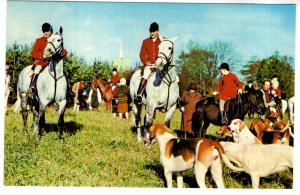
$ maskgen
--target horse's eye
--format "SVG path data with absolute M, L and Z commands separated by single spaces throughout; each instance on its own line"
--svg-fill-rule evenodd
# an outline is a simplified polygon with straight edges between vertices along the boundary
M 61 39 L 58 39 L 57 42 L 61 42 Z
M 170 50 L 173 48 L 171 47 L 167 48 Z

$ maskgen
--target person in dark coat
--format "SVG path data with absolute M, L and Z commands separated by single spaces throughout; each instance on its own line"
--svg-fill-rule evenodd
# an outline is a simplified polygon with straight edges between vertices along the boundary
M 202 96 L 201 94 L 197 92 L 196 83 L 191 83 L 188 90 L 183 93 L 181 99 L 182 97 L 182 101 L 185 102 L 184 109 L 185 110 L 183 113 L 182 117 L 181 130 L 191 133 L 193 132 L 192 127 L 192 118 L 193 114 L 195 111 L 195 107 L 196 103 L 200 100 Z

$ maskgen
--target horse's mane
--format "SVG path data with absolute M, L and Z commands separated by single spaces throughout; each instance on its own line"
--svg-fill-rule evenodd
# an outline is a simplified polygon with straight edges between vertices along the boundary
M 97 84 L 100 83 L 104 85 L 104 86 L 109 85 L 107 81 L 104 80 L 99 78 L 100 79 L 96 78 L 93 78 L 93 82 L 96 82 Z

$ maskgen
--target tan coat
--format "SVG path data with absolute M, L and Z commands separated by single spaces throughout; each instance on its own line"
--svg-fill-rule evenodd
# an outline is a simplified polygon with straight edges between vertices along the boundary
M 80 82 L 78 82 L 74 84 L 72 88 L 72 91 L 75 95 L 74 100 L 74 104 L 79 104 L 78 95 L 79 88 Z

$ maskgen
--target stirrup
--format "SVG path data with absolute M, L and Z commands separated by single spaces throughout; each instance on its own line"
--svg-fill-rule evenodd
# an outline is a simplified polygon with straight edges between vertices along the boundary
M 226 118 L 222 118 L 222 124 L 226 125 L 227 123 L 228 125 L 228 119 Z
M 139 94 L 134 98 L 134 102 L 139 105 L 142 104 L 142 96 L 143 95 Z
M 35 89 L 32 85 L 28 90 L 27 93 L 30 98 L 33 98 L 33 96 L 35 93 Z

